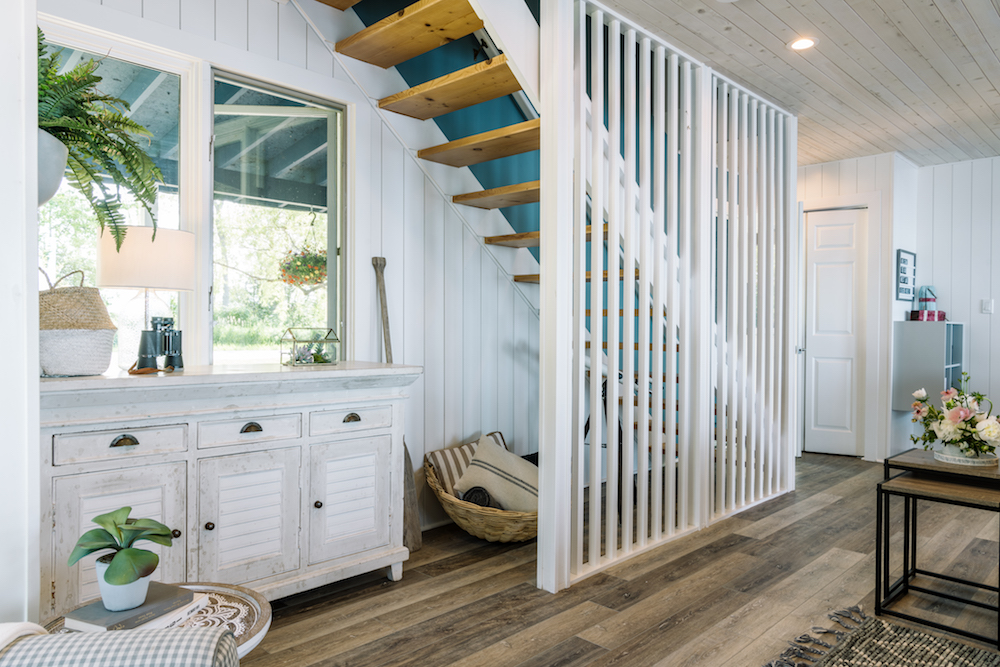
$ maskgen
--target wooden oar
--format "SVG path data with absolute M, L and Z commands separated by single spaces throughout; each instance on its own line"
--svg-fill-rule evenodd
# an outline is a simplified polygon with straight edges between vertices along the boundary
M 404 439 L 404 490 L 403 543 L 411 553 L 422 548 L 422 535 L 420 524 L 412 462 Z M 385 289 L 384 272 L 386 261 L 384 257 L 372 257 L 372 263 L 375 270 L 380 300 L 386 358 L 387 363 L 392 364 L 393 360 L 386 293 Z

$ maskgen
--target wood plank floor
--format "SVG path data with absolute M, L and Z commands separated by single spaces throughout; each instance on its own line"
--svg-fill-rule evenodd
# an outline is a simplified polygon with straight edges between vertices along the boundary
M 836 627 L 827 617 L 830 612 L 860 603 L 872 611 L 874 578 L 875 485 L 881 478 L 882 466 L 848 458 L 806 454 L 797 464 L 797 490 L 616 566 L 555 595 L 535 589 L 535 544 L 491 544 L 472 538 L 452 525 L 424 533 L 424 548 L 410 557 L 401 582 L 391 583 L 380 572 L 366 575 L 274 602 L 274 623 L 264 642 L 241 663 L 246 667 L 307 666 L 577 667 L 587 665 L 757 667 L 776 657 L 791 639 L 815 626 Z M 958 568 L 960 575 L 997 584 L 998 522 L 993 513 L 922 503 L 919 550 L 924 568 Z M 912 597 L 907 604 L 948 624 L 996 634 L 996 616 L 966 606 Z

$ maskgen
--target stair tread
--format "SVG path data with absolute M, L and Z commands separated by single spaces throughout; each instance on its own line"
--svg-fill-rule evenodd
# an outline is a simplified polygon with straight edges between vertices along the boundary
M 418 119 L 424 120 L 517 92 L 521 88 L 509 66 L 505 55 L 501 54 L 491 59 L 477 63 L 464 69 L 454 72 L 380 100 L 379 107 Z
M 590 349 L 591 345 L 590 341 L 586 341 L 585 345 L 586 349 Z M 624 343 L 619 343 L 618 350 L 624 350 Z M 635 342 L 633 350 L 639 350 L 639 344 Z M 607 343 L 603 341 L 602 345 L 602 349 L 607 349 Z M 665 353 L 668 349 L 667 344 L 663 344 L 663 350 Z M 651 352 L 653 348 L 653 345 L 652 344 L 648 345 Z M 679 345 L 676 345 L 676 349 L 675 351 L 679 352 Z
M 539 283 L 540 274 L 525 274 L 523 275 L 515 275 L 514 278 L 515 282 Z M 589 283 L 591 279 L 591 272 L 586 272 L 586 279 Z M 603 280 L 607 281 L 608 271 L 603 271 Z M 621 279 L 624 279 L 624 270 L 620 270 L 619 274 Z M 637 280 L 639 277 L 639 271 L 637 268 L 635 275 Z
M 468 0 L 421 0 L 391 15 L 355 34 L 336 43 L 337 51 L 353 58 L 384 68 L 391 67 L 483 28 L 484 23 L 476 14 Z
M 540 243 L 540 231 L 529 232 L 514 234 L 486 237 L 483 242 L 492 245 L 499 245 L 509 247 L 539 247 Z M 591 231 L 591 226 L 587 225 L 587 240 L 590 241 Z M 604 237 L 607 238 L 607 226 L 605 223 L 604 228 Z
M 486 209 L 493 209 L 538 202 L 540 195 L 540 181 L 532 181 L 497 188 L 493 188 L 471 193 L 456 195 L 452 198 L 454 203 Z
M 498 245 L 502 246 L 520 248 L 539 247 L 540 243 L 540 231 L 529 232 L 496 236 L 486 237 L 483 241 L 489 245 Z
M 540 148 L 540 119 L 534 119 L 513 125 L 500 128 L 418 151 L 418 157 L 439 163 L 457 167 L 473 165 L 491 160 L 536 150 Z
M 318 0 L 322 3 L 341 10 L 347 10 L 360 2 L 360 0 Z

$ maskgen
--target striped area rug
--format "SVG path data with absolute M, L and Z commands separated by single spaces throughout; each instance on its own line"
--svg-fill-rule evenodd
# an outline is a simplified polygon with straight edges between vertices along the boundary
M 950 639 L 937 637 L 918 631 L 891 624 L 877 618 L 868 618 L 861 627 L 847 636 L 816 663 L 816 667 L 854 667 L 865 666 L 912 667 L 1000 667 L 1000 653 L 970 646 Z

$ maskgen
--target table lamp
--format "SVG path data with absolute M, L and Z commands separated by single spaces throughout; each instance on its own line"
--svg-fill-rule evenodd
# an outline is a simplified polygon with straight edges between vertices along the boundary
M 168 356 L 174 368 L 183 368 L 180 333 L 171 329 L 170 335 L 164 336 L 161 322 L 153 331 L 149 308 L 149 290 L 192 291 L 195 287 L 195 236 L 191 232 L 161 228 L 154 231 L 151 227 L 128 226 L 120 251 L 116 251 L 114 236 L 108 231 L 100 235 L 98 244 L 97 285 L 103 288 L 145 289 L 144 319 L 137 357 L 136 369 L 156 369 L 156 356 L 164 353 L 164 339 Z

